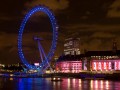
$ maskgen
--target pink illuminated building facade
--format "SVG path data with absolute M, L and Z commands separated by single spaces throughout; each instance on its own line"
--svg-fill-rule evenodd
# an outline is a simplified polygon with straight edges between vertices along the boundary
M 82 59 L 78 57 L 77 56 L 78 56 L 82 57 L 79 55 L 73 56 L 75 55 L 67 55 L 65 56 L 61 56 L 58 60 L 56 64 L 56 72 L 61 73 L 77 73 L 81 72 L 82 68 Z
M 84 54 L 78 55 L 73 55 L 61 56 L 58 60 L 56 64 L 56 72 L 67 73 L 78 73 L 82 71 L 102 71 L 100 72 L 104 71 L 102 72 L 107 71 L 120 71 L 120 50 L 115 51 L 117 52 L 109 51 L 89 51 Z
M 120 70 L 120 56 L 119 58 L 120 54 L 120 50 L 116 50 L 116 52 L 112 51 L 90 51 L 86 52 L 86 56 L 91 59 L 89 61 L 91 62 L 89 63 L 90 65 L 89 69 L 90 68 L 89 70 L 94 71 L 115 71 Z
M 82 61 L 63 61 L 65 62 L 61 62 L 57 63 L 56 68 L 57 72 L 68 73 L 79 73 L 82 69 Z
M 116 70 L 120 70 L 120 59 L 116 60 L 92 60 L 91 63 L 91 70 L 102 71 L 109 71 Z

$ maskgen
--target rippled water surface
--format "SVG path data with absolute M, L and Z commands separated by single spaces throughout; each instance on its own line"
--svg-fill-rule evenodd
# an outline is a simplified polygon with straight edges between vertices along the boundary
M 54 82 L 50 80 L 52 79 L 49 78 L 0 78 L 0 90 L 120 90 L 120 81 L 104 80 L 87 80 L 77 79 L 63 78 L 63 81 Z

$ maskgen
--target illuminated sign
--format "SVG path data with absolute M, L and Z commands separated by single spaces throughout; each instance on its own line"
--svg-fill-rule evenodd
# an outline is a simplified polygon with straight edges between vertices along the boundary
M 35 66 L 39 66 L 39 63 L 34 63 Z

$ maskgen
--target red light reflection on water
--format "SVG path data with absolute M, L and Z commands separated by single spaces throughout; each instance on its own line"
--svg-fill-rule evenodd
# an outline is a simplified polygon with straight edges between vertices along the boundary
M 92 90 L 120 90 L 120 80 L 119 82 L 106 80 L 90 80 L 76 79 L 72 78 L 74 79 L 68 78 L 64 79 L 62 80 L 64 81 L 57 83 L 59 82 L 54 82 L 54 83 L 56 86 L 55 90 L 64 90 L 62 89 L 67 90 L 87 90 L 85 89 Z

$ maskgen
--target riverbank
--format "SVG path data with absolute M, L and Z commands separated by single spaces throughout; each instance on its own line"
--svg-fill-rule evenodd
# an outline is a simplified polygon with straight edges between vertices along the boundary
M 50 77 L 48 78 L 54 77 L 69 78 L 73 78 L 88 79 L 107 79 L 116 80 L 120 80 L 119 76 L 120 78 L 120 73 L 116 72 L 108 73 L 95 73 L 91 72 L 93 73 L 89 72 L 81 72 L 79 73 L 59 73 L 45 74 L 41 74 L 35 73 L 37 74 L 33 73 L 34 74 L 30 73 L 32 74 L 28 73 L 30 74 L 26 73 L 17 73 L 19 74 L 11 73 L 4 73 L 0 74 L 0 77 L 8 77 L 23 78 L 46 78 Z
M 92 73 L 86 72 L 83 72 L 79 73 L 56 73 L 51 76 L 55 76 L 66 77 L 75 78 L 88 79 L 107 79 L 116 80 L 120 80 L 120 73 L 114 73 L 116 72 L 112 73 Z

